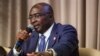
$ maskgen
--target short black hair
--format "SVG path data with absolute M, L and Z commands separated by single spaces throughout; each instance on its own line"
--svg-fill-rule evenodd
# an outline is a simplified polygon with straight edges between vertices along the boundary
M 40 8 L 42 6 L 47 6 L 48 8 L 48 13 L 52 14 L 53 15 L 54 14 L 53 9 L 50 4 L 42 2 L 43 3 L 38 3 L 33 6 L 30 11 L 31 12 L 33 8 Z

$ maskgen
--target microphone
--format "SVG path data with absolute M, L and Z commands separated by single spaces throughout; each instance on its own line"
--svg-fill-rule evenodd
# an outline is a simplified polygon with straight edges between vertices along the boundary
M 17 41 L 15 47 L 16 51 L 20 52 L 20 51 L 22 47 L 22 43 L 23 45 L 24 40 L 21 39 Z M 25 30 L 29 33 L 33 33 L 31 32 L 34 31 L 34 28 L 30 23 L 26 28 Z
M 30 24 L 26 27 L 26 31 L 29 33 L 32 33 L 32 31 L 35 31 L 34 27 Z

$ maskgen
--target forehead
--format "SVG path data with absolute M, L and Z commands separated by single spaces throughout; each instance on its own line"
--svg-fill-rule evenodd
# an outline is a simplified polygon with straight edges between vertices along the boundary
M 37 8 L 33 8 L 30 12 L 30 14 L 41 13 L 42 13 L 42 10 Z

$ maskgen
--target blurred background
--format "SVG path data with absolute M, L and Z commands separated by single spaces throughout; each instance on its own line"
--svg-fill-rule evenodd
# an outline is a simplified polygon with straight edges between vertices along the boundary
M 20 28 L 21 27 L 26 27 L 27 25 L 28 14 L 31 7 L 35 4 L 41 2 L 45 2 L 50 4 L 53 8 L 56 22 L 64 24 L 70 24 L 72 25 L 77 29 L 79 42 L 79 47 L 93 48 L 99 50 L 100 50 L 100 21 L 99 23 L 100 19 L 100 0 L 0 0 L 0 46 L 11 47 L 13 47 L 15 42 L 16 42 L 16 38 L 15 37 L 16 34 Z

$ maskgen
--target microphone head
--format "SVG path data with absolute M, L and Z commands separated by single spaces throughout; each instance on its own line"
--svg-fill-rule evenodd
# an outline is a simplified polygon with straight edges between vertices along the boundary
M 30 24 L 26 27 L 26 31 L 29 33 L 32 33 L 30 32 L 34 31 L 34 27 Z
M 29 33 L 33 32 L 32 31 L 32 29 L 28 27 L 26 27 L 26 31 Z

